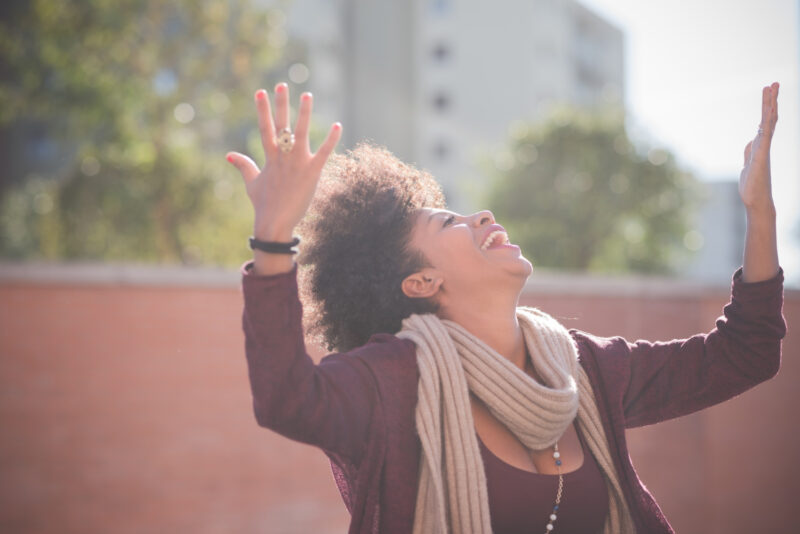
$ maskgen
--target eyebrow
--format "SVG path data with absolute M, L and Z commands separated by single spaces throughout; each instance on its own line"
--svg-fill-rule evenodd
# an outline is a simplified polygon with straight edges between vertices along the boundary
M 435 216 L 442 215 L 454 215 L 453 213 L 446 210 L 443 210 L 438 212 L 434 212 L 429 215 L 427 219 L 426 225 L 429 225 L 432 220 Z
M 426 225 L 429 225 L 433 218 L 440 215 L 447 215 L 449 212 L 445 210 L 441 210 L 443 211 L 434 212 L 429 215 L 427 219 Z

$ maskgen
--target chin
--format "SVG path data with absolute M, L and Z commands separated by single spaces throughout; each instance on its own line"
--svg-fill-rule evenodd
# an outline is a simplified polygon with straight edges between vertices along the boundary
M 514 262 L 512 267 L 509 268 L 508 271 L 515 275 L 522 277 L 526 279 L 531 275 L 533 270 L 533 266 L 531 262 L 523 256 L 520 255 Z
M 531 262 L 525 258 L 521 257 L 523 265 L 522 267 L 524 271 L 525 278 L 529 277 L 532 274 L 533 270 L 533 266 Z

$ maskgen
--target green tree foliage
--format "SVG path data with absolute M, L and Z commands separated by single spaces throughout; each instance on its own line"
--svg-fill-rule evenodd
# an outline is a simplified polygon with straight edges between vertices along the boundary
M 509 150 L 496 157 L 494 177 L 487 202 L 497 217 L 535 265 L 552 268 L 606 272 L 638 271 L 643 272 L 669 272 L 689 252 L 683 244 L 698 188 L 693 177 L 677 168 L 673 156 L 657 148 L 642 155 L 634 149 L 619 118 L 562 110 L 543 124 L 516 128 Z
M 265 74 L 283 54 L 286 40 L 281 13 L 254 7 L 249 0 L 12 0 L 3 7 L 0 25 L 0 124 L 7 140 L 31 123 L 46 128 L 46 135 L 68 156 L 43 176 L 24 179 L 5 191 L 0 206 L 0 254 L 7 258 L 70 259 L 196 263 L 237 265 L 247 251 L 246 238 L 251 231 L 252 211 L 238 176 L 223 159 L 226 149 L 251 149 L 256 127 L 251 96 L 256 88 L 267 85 Z

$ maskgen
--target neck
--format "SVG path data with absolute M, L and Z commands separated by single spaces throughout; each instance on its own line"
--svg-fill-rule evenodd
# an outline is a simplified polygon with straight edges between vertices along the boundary
M 504 297 L 496 292 L 484 295 L 472 293 L 469 298 L 458 301 L 451 301 L 443 305 L 440 314 L 442 318 L 455 322 L 480 339 L 519 368 L 525 370 L 527 354 L 523 333 L 516 316 L 516 310 L 519 298 L 519 292 Z M 467 291 L 460 294 L 469 294 Z

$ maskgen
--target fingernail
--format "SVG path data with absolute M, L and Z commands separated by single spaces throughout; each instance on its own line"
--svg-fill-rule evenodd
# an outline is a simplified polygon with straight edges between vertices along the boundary
M 260 100 L 263 100 L 265 97 L 266 99 L 266 91 L 263 89 L 261 89 L 256 92 L 256 98 Z
M 301 98 L 304 102 L 311 100 L 312 96 L 312 94 L 308 92 L 306 93 L 304 93 Z
M 333 129 L 339 131 L 337 130 L 341 130 L 342 126 L 340 122 L 337 122 L 333 124 Z
M 234 159 L 232 155 L 231 156 L 230 154 L 226 156 L 227 161 L 231 163 L 233 163 Z
M 276 92 L 279 93 L 283 93 L 287 86 L 285 83 L 281 83 L 276 86 Z

